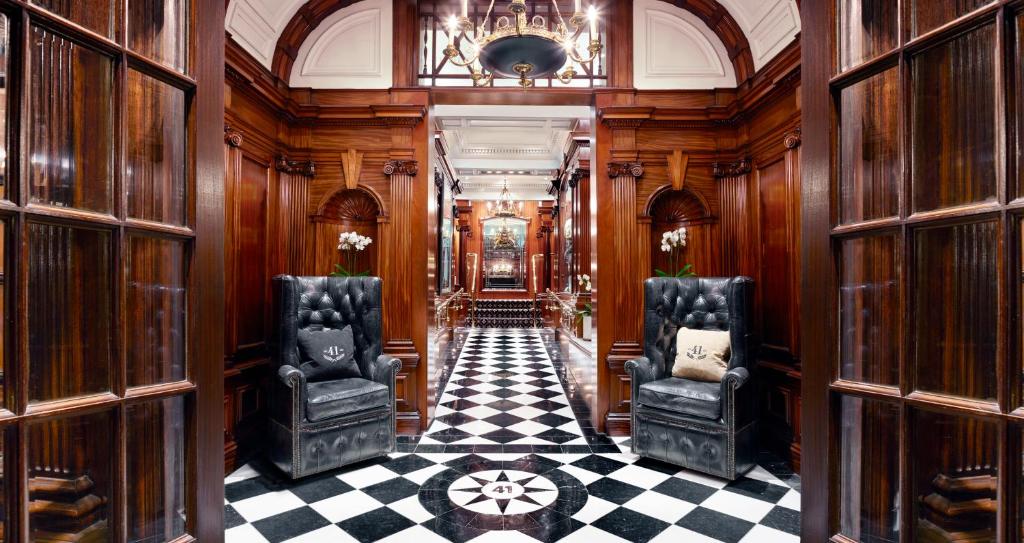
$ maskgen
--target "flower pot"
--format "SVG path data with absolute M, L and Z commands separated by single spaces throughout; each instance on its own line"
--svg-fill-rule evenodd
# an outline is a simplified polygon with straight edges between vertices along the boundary
M 582 331 L 581 338 L 588 341 L 592 339 L 592 333 L 593 317 L 589 315 L 582 315 Z

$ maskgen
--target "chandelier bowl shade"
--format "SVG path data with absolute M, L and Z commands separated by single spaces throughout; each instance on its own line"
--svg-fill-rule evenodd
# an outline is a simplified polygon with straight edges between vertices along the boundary
M 493 40 L 480 50 L 480 63 L 488 71 L 507 78 L 519 78 L 523 76 L 534 78 L 546 77 L 558 71 L 567 62 L 567 52 L 562 44 L 549 38 L 537 35 L 524 34 L 506 36 Z M 530 70 L 525 74 L 518 72 L 516 67 L 529 66 Z

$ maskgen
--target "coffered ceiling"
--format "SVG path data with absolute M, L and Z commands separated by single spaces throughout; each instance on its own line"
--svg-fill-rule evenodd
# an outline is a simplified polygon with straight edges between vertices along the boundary
M 498 194 L 506 178 L 515 199 L 549 199 L 547 192 L 551 180 L 561 165 L 563 154 L 573 129 L 579 120 L 589 117 L 591 111 L 586 107 L 490 106 L 436 106 L 434 113 L 436 126 L 443 136 L 448 152 L 448 159 L 460 180 L 464 191 L 460 198 L 471 199 L 494 199 Z

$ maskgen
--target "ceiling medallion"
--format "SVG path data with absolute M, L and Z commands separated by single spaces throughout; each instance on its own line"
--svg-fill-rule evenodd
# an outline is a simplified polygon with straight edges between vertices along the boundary
M 543 16 L 535 15 L 528 22 L 526 0 L 512 0 L 507 8 L 513 20 L 506 16 L 498 17 L 493 26 L 488 28 L 494 4 L 492 0 L 481 24 L 476 29 L 468 17 L 468 0 L 462 0 L 462 13 L 460 17 L 450 16 L 447 23 L 449 42 L 443 53 L 456 66 L 469 67 L 475 87 L 489 84 L 495 76 L 517 79 L 521 88 L 526 89 L 534 85 L 534 79 L 553 76 L 564 84 L 570 83 L 577 73 L 573 63 L 588 64 L 598 56 L 603 48 L 597 26 L 598 19 L 596 8 L 592 4 L 584 15 L 580 0 L 574 0 L 575 10 L 568 23 L 563 19 L 556 0 L 551 0 L 558 21 L 554 30 L 549 29 L 547 20 Z M 589 56 L 583 56 L 577 49 L 585 28 L 588 33 L 586 50 Z M 470 51 L 468 55 L 462 51 L 462 42 L 468 42 Z M 564 66 L 564 71 L 557 73 Z

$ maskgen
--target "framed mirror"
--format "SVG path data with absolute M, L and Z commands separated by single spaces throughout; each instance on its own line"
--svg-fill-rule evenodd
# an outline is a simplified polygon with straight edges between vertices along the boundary
M 518 218 L 496 217 L 482 220 L 484 254 L 483 259 L 484 290 L 525 290 L 527 268 L 525 244 L 529 220 Z

